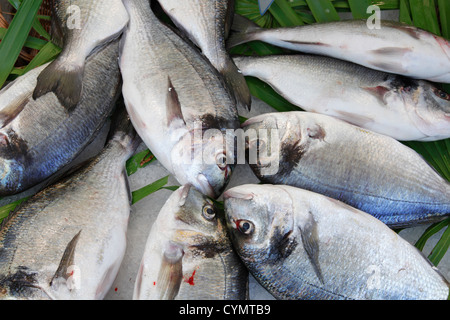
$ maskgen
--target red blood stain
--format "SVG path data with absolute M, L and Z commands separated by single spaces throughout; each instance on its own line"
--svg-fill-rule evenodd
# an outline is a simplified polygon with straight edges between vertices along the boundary
M 114 290 L 115 290 L 116 293 L 118 290 L 117 286 Z
M 190 277 L 187 279 L 185 279 L 185 283 L 186 282 L 190 285 L 194 285 L 194 278 L 196 271 L 197 270 L 194 270 L 191 276 L 192 277 Z

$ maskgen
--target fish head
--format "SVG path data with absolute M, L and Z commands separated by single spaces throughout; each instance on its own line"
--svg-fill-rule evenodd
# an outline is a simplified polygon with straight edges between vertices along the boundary
M 416 126 L 424 135 L 428 136 L 430 140 L 443 139 L 450 137 L 450 95 L 429 82 L 425 81 L 419 80 L 417 86 L 413 87 L 409 87 L 407 86 L 399 88 L 403 97 L 410 118 Z M 423 141 L 427 141 L 426 137 Z
M 308 136 L 312 134 L 307 130 L 314 130 L 317 136 L 322 133 L 321 129 L 314 124 L 305 123 L 296 113 L 273 113 L 265 114 L 252 118 L 245 122 L 242 126 L 245 132 L 246 150 L 246 155 L 247 161 L 255 174 L 260 179 L 269 178 L 273 179 L 277 176 L 281 176 L 289 173 L 300 160 L 303 154 L 306 145 L 308 145 Z
M 210 257 L 214 256 L 222 250 L 227 242 L 227 236 L 223 218 L 223 211 L 208 197 L 189 184 L 185 184 L 177 190 L 173 196 L 176 207 L 174 211 L 174 218 L 177 222 L 177 231 L 173 240 L 180 243 L 184 243 L 188 242 L 191 246 L 189 249 L 199 251 L 203 256 Z
M 231 135 L 215 129 L 210 129 L 201 134 L 191 133 L 184 136 L 175 146 L 172 152 L 172 167 L 176 178 L 182 184 L 192 184 L 197 190 L 210 197 L 215 199 L 219 197 L 228 183 L 234 168 L 234 154 L 227 146 Z
M 255 261 L 276 261 L 279 257 L 280 244 L 292 233 L 293 227 L 293 204 L 289 195 L 282 189 L 273 185 L 252 185 L 248 184 L 232 188 L 228 190 L 224 193 L 224 204 L 227 226 L 230 231 L 230 237 L 236 250 L 243 261 L 248 265 Z

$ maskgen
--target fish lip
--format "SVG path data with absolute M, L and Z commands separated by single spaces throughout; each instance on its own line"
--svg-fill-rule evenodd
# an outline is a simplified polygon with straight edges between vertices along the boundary
M 232 189 L 230 189 L 225 192 L 224 192 L 223 196 L 224 200 L 231 199 L 236 199 L 251 200 L 254 198 L 254 194 L 252 193 L 248 193 L 240 192 L 236 190 Z
M 215 199 L 217 196 L 215 191 L 213 187 L 208 180 L 205 175 L 201 174 L 200 173 L 197 177 L 198 186 L 196 186 L 197 189 L 204 194 Z
M 243 123 L 241 124 L 241 128 L 244 128 L 253 124 L 259 123 L 263 123 L 264 120 L 259 118 L 260 117 L 253 117 L 255 118 L 251 118 L 247 120 Z

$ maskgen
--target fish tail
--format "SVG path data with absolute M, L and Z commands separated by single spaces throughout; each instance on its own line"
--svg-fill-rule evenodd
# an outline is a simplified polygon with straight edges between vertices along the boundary
M 262 29 L 256 24 L 250 20 L 242 16 L 235 14 L 233 21 L 232 27 L 231 28 L 231 32 L 227 40 L 226 44 L 226 48 L 230 49 L 240 44 L 252 41 L 257 40 L 257 35 Z
M 109 143 L 119 143 L 125 148 L 127 155 L 131 155 L 137 148 L 141 142 L 141 140 L 139 136 L 135 130 L 133 125 L 128 114 L 125 106 L 122 99 L 118 100 L 118 104 L 114 113 L 111 120 L 111 128 L 108 139 Z
M 233 93 L 236 99 L 237 105 L 246 109 L 249 111 L 251 110 L 251 96 L 250 91 L 244 76 L 235 64 L 231 58 L 227 59 L 224 67 L 221 72 L 224 77 L 225 81 L 227 85 Z
M 37 99 L 42 96 L 53 91 L 64 108 L 70 111 L 78 104 L 81 98 L 83 74 L 84 72 L 84 65 L 70 64 L 64 63 L 59 58 L 50 64 L 42 71 L 37 80 L 37 84 L 33 94 L 33 99 Z

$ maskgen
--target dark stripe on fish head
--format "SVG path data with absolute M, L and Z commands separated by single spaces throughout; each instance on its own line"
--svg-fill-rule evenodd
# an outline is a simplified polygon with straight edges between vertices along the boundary
M 33 296 L 36 292 L 38 290 L 37 285 L 37 273 L 30 271 L 27 267 L 19 266 L 17 270 L 13 273 L 5 276 L 0 276 L 0 298 L 4 298 L 8 297 L 13 298 L 29 298 Z
M 415 107 L 412 111 L 414 112 L 411 117 L 415 121 L 415 125 L 427 136 L 436 137 L 439 139 L 445 139 L 450 137 L 450 94 L 431 83 L 424 81 L 420 81 L 420 89 L 419 93 L 415 93 L 410 99 L 415 103 Z
M 256 185 L 245 185 L 230 189 L 224 194 L 226 215 L 231 238 L 241 258 L 249 264 L 258 264 L 263 263 L 276 264 L 282 260 L 288 258 L 293 252 L 298 244 L 294 230 L 293 209 L 292 199 L 289 194 L 276 186 Z
M 278 175 L 281 176 L 286 176 L 290 174 L 297 166 L 306 152 L 306 146 L 302 144 L 302 142 L 300 139 L 296 141 L 284 141 L 281 146 L 280 153 L 280 159 Z
M 13 129 L 9 129 L 5 132 L 0 132 L 0 195 L 8 195 L 13 193 L 17 193 L 28 187 L 21 184 L 28 178 L 32 179 L 34 177 L 26 177 L 24 173 L 25 168 L 29 166 L 32 160 L 29 154 L 29 150 L 27 142 L 17 135 Z
M 182 205 L 178 208 L 180 209 L 175 213 L 175 219 L 181 222 L 185 225 L 180 233 L 183 237 L 182 241 L 189 242 L 189 248 L 197 254 L 208 258 L 212 258 L 219 254 L 228 248 L 226 230 L 224 226 L 223 211 L 214 204 L 214 202 L 191 186 L 186 191 Z

